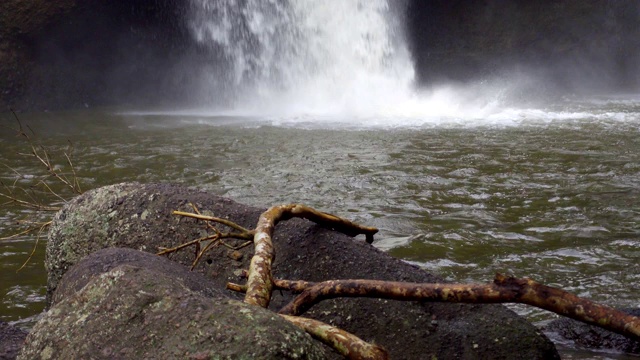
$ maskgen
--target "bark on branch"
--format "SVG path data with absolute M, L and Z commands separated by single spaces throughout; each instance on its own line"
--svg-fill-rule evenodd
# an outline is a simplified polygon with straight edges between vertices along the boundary
M 274 253 L 272 238 L 275 227 L 278 222 L 295 217 L 308 219 L 322 226 L 334 229 L 350 236 L 355 236 L 359 234 L 365 234 L 369 243 L 373 242 L 373 236 L 379 229 L 359 225 L 331 214 L 325 213 L 300 204 L 290 204 L 271 207 L 261 215 L 255 230 L 254 242 L 255 252 L 250 264 L 245 303 L 268 307 L 273 289 L 273 280 L 271 276 L 271 271 Z
M 356 336 L 343 330 L 313 319 L 299 317 L 286 315 L 280 315 L 285 319 L 302 329 L 313 337 L 321 341 L 337 351 L 347 359 L 358 360 L 385 360 L 389 358 L 387 351 L 381 347 L 374 344 L 367 343 Z
M 406 301 L 429 301 L 467 303 L 521 303 L 537 307 L 621 334 L 635 340 L 640 340 L 640 319 L 610 307 L 598 304 L 557 288 L 550 287 L 526 278 L 521 279 L 497 274 L 492 284 L 425 284 L 381 281 L 377 280 L 332 280 L 314 284 L 307 288 L 291 302 L 280 310 L 280 314 L 299 316 L 320 301 L 340 297 L 360 297 L 381 298 Z

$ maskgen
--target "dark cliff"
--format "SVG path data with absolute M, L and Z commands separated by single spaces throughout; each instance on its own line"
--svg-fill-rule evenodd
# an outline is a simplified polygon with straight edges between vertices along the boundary
M 525 69 L 554 80 L 559 85 L 574 90 L 584 87 L 597 87 L 605 91 L 615 89 L 631 90 L 638 86 L 637 67 L 640 63 L 640 3 L 633 0 L 608 1 L 600 0 L 570 1 L 548 0 L 432 0 L 426 1 L 412 0 L 408 10 L 408 34 L 420 80 L 423 84 L 442 81 L 461 81 L 485 77 L 516 69 Z
M 0 109 L 38 110 L 117 105 L 150 106 L 188 103 L 195 80 L 192 70 L 207 65 L 213 55 L 197 46 L 189 32 L 186 16 L 190 2 L 167 0 L 110 1 L 106 0 L 63 0 L 54 2 L 38 0 L 8 0 L 0 2 Z M 550 0 L 408 0 L 406 21 L 407 37 L 412 51 L 420 85 L 425 86 L 440 82 L 477 80 L 511 71 L 524 69 L 544 78 L 553 79 L 559 88 L 574 91 L 588 88 L 600 91 L 635 90 L 640 82 L 636 69 L 640 62 L 640 3 L 634 0 L 605 1 L 601 0 L 568 1 Z

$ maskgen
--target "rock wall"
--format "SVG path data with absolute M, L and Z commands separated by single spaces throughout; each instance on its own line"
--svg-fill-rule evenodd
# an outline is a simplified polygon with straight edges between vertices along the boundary
M 189 47 L 187 29 L 183 26 L 185 2 L 169 0 L 147 0 L 125 1 L 91 0 L 78 1 L 8 0 L 0 3 L 0 109 L 11 107 L 21 110 L 36 110 L 78 108 L 103 105 L 152 103 L 164 98 L 179 98 L 183 84 L 177 68 L 183 68 L 181 60 L 186 51 L 196 50 Z
M 504 71 L 517 70 L 535 71 L 538 76 L 545 76 L 559 85 L 572 90 L 587 87 L 596 87 L 602 89 L 635 89 L 640 81 L 636 70 L 640 62 L 640 3 L 633 0 L 607 1 L 603 0 L 563 1 L 551 0 L 521 1 L 486 0 L 480 1 L 458 0 L 432 0 L 428 1 L 412 0 L 409 6 L 407 23 L 409 36 L 419 76 L 423 84 L 444 81 L 462 81 L 492 76 Z
M 186 104 L 197 90 L 198 76 L 192 70 L 211 65 L 211 54 L 193 41 L 186 23 L 189 1 L 163 0 L 110 1 L 106 0 L 62 1 L 26 0 L 5 0 L 0 2 L 0 110 L 11 107 L 21 110 L 67 109 L 109 105 L 132 106 Z M 442 81 L 467 81 L 494 75 L 509 70 L 526 68 L 539 76 L 544 76 L 569 90 L 589 88 L 635 90 L 640 82 L 640 75 L 636 70 L 640 62 L 640 3 L 635 0 L 530 1 L 482 0 L 407 0 L 407 33 L 421 84 L 428 85 Z

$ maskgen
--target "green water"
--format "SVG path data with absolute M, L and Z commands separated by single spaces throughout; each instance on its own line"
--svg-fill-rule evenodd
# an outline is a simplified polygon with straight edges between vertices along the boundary
M 36 131 L 62 166 L 66 164 L 57 151 L 67 147 L 67 139 L 74 143 L 74 167 L 84 190 L 122 181 L 175 182 L 202 187 L 241 202 L 262 207 L 285 202 L 300 202 L 382 229 L 375 245 L 395 256 L 412 262 L 455 282 L 491 282 L 496 271 L 531 278 L 616 307 L 637 307 L 640 294 L 640 163 L 640 118 L 637 103 L 613 102 L 572 109 L 571 116 L 555 111 L 520 113 L 511 119 L 475 124 L 469 121 L 427 122 L 420 125 L 368 126 L 366 121 L 278 121 L 256 118 L 212 116 L 174 113 L 121 114 L 107 111 L 23 114 L 20 119 Z M 0 320 L 31 326 L 44 305 L 44 244 L 39 245 L 27 268 L 16 272 L 33 248 L 35 236 L 20 236 L 10 241 L 0 241 Z M 11 114 L 1 114 L 0 122 L 4 127 L 0 139 L 0 159 L 24 176 L 17 181 L 27 186 L 43 171 L 38 164 L 15 152 L 29 152 L 27 145 L 5 126 L 16 127 Z M 36 217 L 32 212 L 5 205 L 0 211 L 0 237 L 16 233 L 16 220 Z M 512 307 L 538 324 L 555 317 L 544 311 L 523 306 Z M 0 176 L 4 183 L 15 181 L 18 176 L 8 168 L 1 169 Z M 622 356 L 585 353 L 593 359 Z M 37 219 L 46 219 L 52 214 L 39 214 Z M 563 355 L 575 359 L 569 350 Z

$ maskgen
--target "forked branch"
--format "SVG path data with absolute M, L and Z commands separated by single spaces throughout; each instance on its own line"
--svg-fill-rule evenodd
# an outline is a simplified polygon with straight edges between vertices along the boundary
M 214 235 L 209 235 L 181 244 L 171 248 L 160 248 L 157 255 L 164 255 L 175 252 L 187 247 L 192 246 L 196 246 L 196 255 L 191 267 L 192 271 L 205 253 L 214 246 L 221 244 L 232 247 L 223 242 L 223 239 L 238 239 L 251 240 L 255 234 L 255 230 L 249 230 L 229 220 L 225 219 L 201 214 L 194 204 L 190 204 L 195 212 L 191 213 L 180 211 L 174 211 L 173 214 L 176 215 L 198 219 L 206 222 L 208 229 L 213 231 Z M 221 224 L 233 229 L 237 230 L 237 232 L 222 232 L 215 226 L 210 223 Z M 246 242 L 235 248 L 240 248 L 251 244 L 250 242 Z M 200 247 L 201 243 L 208 241 L 202 250 Z
M 607 306 L 598 304 L 557 288 L 547 286 L 526 278 L 521 279 L 497 274 L 492 284 L 428 284 L 393 282 L 373 280 L 334 280 L 313 284 L 308 287 L 290 303 L 280 310 L 279 314 L 300 315 L 322 300 L 343 297 L 358 297 L 381 298 L 406 301 L 426 301 L 468 303 L 521 303 L 537 307 L 621 334 L 635 340 L 640 340 L 640 319 L 636 317 Z M 298 289 L 301 283 L 293 282 Z
M 289 204 L 271 207 L 260 215 L 255 231 L 254 242 L 255 252 L 250 264 L 249 275 L 247 283 L 247 290 L 244 301 L 249 304 L 259 305 L 266 308 L 269 304 L 273 287 L 271 272 L 274 253 L 272 238 L 275 227 L 278 222 L 295 217 L 308 219 L 321 225 L 344 233 L 350 236 L 365 234 L 368 242 L 373 242 L 373 235 L 378 232 L 377 228 L 363 226 L 327 213 L 321 212 L 306 206 L 298 204 Z

